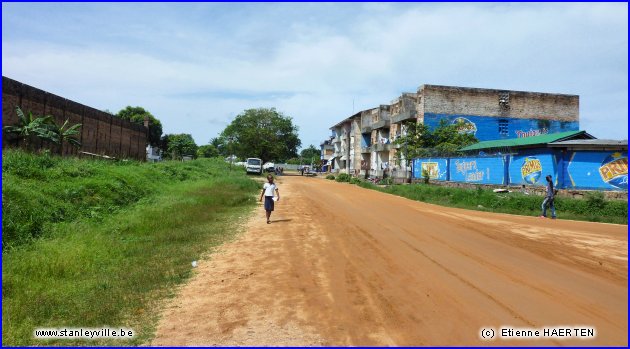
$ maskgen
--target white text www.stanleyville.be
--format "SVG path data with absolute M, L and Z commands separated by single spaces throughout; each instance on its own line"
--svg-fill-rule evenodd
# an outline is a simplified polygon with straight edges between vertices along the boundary
M 35 338 L 43 339 L 52 338 L 62 338 L 73 339 L 80 338 L 87 339 L 108 338 L 129 339 L 135 336 L 133 330 L 125 328 L 49 328 L 41 328 L 39 329 L 35 329 L 33 333 Z

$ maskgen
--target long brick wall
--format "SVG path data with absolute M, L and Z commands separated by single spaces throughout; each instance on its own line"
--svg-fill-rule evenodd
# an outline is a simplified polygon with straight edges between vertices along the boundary
M 37 116 L 52 115 L 57 123 L 62 124 L 67 118 L 71 124 L 82 123 L 80 138 L 82 146 L 79 150 L 72 146 L 65 144 L 62 150 L 63 155 L 81 155 L 80 152 L 86 152 L 120 158 L 134 159 L 144 161 L 146 157 L 147 130 L 143 126 L 119 119 L 99 110 L 64 98 L 3 76 L 2 81 L 2 127 L 16 124 L 18 120 L 15 109 L 17 105 L 26 113 L 31 112 Z M 51 144 L 37 140 L 32 144 L 36 148 L 55 148 Z M 3 148 L 9 145 L 13 136 L 3 131 Z

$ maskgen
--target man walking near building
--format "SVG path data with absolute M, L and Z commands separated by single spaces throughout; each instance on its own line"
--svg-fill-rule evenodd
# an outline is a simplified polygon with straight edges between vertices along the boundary
M 555 210 L 554 201 L 555 194 L 553 185 L 552 176 L 548 175 L 545 177 L 547 181 L 546 194 L 545 198 L 542 204 L 542 214 L 541 218 L 547 218 L 546 212 L 547 214 L 547 205 L 551 210 L 551 218 L 554 219 L 556 218 L 556 214 Z

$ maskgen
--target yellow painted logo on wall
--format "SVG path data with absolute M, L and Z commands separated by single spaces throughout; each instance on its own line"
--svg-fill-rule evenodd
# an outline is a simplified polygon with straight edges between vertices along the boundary
M 475 123 L 474 123 L 468 119 L 463 117 L 459 117 L 455 119 L 454 119 L 452 123 L 456 126 L 458 133 L 463 134 L 476 134 L 477 130 Z
M 527 183 L 534 184 L 538 181 L 541 176 L 542 172 L 542 166 L 540 160 L 535 157 L 526 157 L 521 167 L 521 171 L 522 177 Z
M 605 159 L 599 169 L 600 175 L 603 181 L 615 187 L 623 189 L 627 189 L 628 163 L 627 157 L 623 156 L 623 154 L 617 152 L 612 154 Z

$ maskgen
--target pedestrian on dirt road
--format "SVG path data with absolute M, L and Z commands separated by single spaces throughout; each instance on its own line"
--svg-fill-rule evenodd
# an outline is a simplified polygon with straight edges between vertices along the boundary
M 269 173 L 267 177 L 268 183 L 264 184 L 262 192 L 261 191 L 260 202 L 265 196 L 264 207 L 266 212 L 267 224 L 271 224 L 270 218 L 271 212 L 274 211 L 274 190 L 278 199 L 275 200 L 279 201 L 280 197 L 279 192 L 277 186 L 274 182 L 274 177 Z
M 542 204 L 542 214 L 541 218 L 547 218 L 547 207 L 549 206 L 551 210 L 551 219 L 556 219 L 556 213 L 554 203 L 555 191 L 553 186 L 552 175 L 548 175 L 545 177 L 547 181 L 546 194 L 545 198 Z

